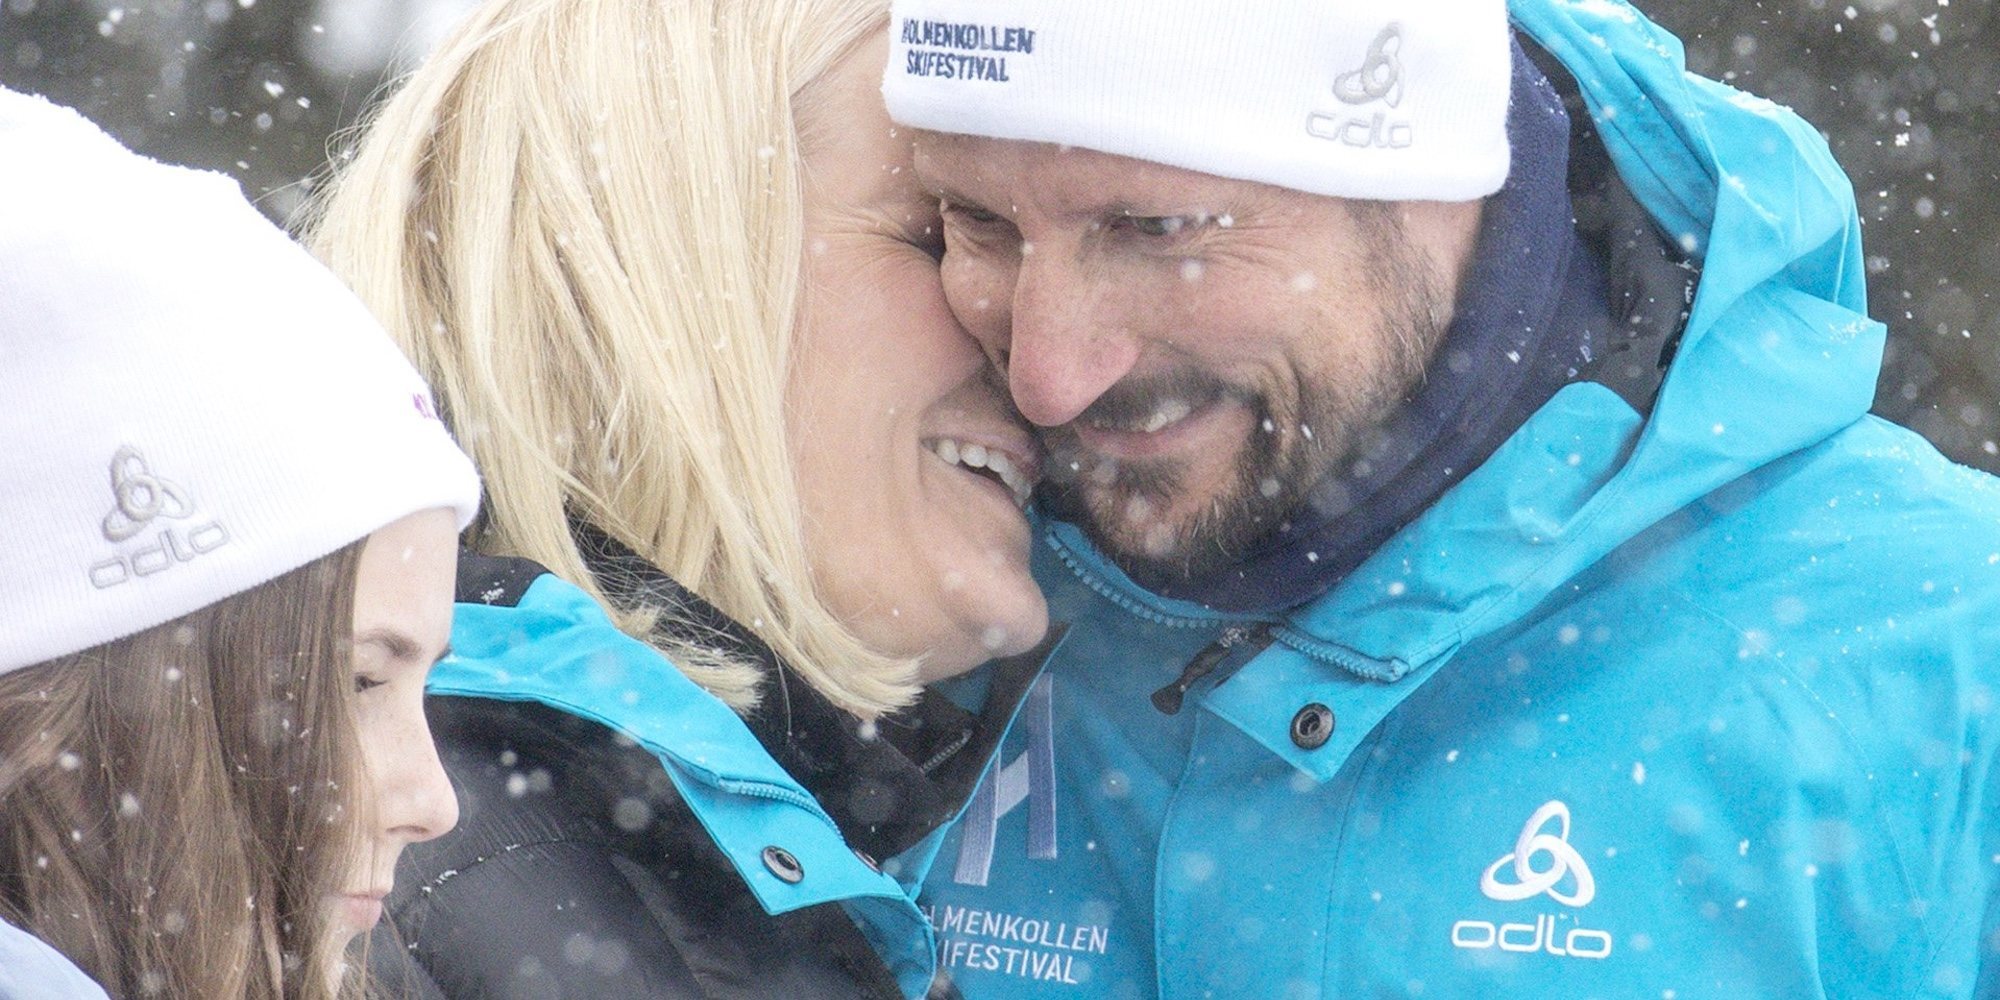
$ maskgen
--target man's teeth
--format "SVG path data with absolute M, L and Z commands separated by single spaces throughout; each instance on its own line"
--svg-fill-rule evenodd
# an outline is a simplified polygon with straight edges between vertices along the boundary
M 1177 399 L 1171 399 L 1163 402 L 1141 428 L 1145 433 L 1154 433 L 1171 424 L 1176 423 L 1190 415 L 1193 409 L 1187 402 Z
M 1010 459 L 1003 452 L 991 451 L 979 444 L 961 444 L 951 439 L 940 439 L 932 446 L 935 453 L 946 462 L 978 469 L 985 469 L 995 474 L 1013 493 L 1018 502 L 1025 505 L 1032 494 L 1033 484 L 1027 476 L 1015 467 Z
M 1106 430 L 1152 434 L 1179 422 L 1192 414 L 1193 406 L 1187 401 L 1180 399 L 1168 399 L 1159 403 L 1153 412 L 1143 420 L 1130 423 L 1093 422 L 1093 426 Z

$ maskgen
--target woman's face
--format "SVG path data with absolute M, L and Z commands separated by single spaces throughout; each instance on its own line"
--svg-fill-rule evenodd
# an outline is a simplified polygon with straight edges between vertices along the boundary
M 457 823 L 457 801 L 435 751 L 423 708 L 424 685 L 431 666 L 447 652 L 455 585 L 457 540 L 453 512 L 440 508 L 409 515 L 371 534 L 361 551 L 355 592 L 353 679 L 357 720 L 371 807 L 360 870 L 350 874 L 331 904 L 341 947 L 381 919 L 383 898 L 392 889 L 394 866 L 403 846 L 442 835 Z
M 878 88 L 887 35 L 863 43 L 812 85 L 815 141 L 805 150 L 805 290 L 788 417 L 814 572 L 832 609 L 866 641 L 888 653 L 923 657 L 925 680 L 960 672 L 996 656 L 1023 651 L 1039 641 L 1047 625 L 1047 608 L 1027 569 L 1029 532 L 1021 510 L 1041 465 L 1038 445 L 994 381 L 978 346 L 955 321 L 942 294 L 936 258 L 942 247 L 936 203 L 914 183 L 910 142 L 887 118 Z

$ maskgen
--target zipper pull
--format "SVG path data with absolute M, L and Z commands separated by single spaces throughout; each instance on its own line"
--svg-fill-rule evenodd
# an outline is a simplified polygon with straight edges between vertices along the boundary
M 1261 649 L 1270 643 L 1268 625 L 1230 626 L 1212 643 L 1199 652 L 1188 664 L 1176 681 L 1154 692 L 1150 698 L 1156 709 L 1168 716 L 1176 715 L 1182 709 L 1186 693 L 1193 685 L 1220 665 L 1232 650 L 1253 640 L 1258 640 L 1256 648 Z

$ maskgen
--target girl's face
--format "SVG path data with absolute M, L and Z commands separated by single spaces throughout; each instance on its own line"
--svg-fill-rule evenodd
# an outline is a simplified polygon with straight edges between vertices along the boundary
M 789 424 L 813 570 L 831 608 L 863 639 L 886 653 L 922 657 L 925 680 L 960 672 L 993 657 L 1023 651 L 1042 638 L 1047 608 L 1028 570 L 1029 530 L 1021 510 L 1040 467 L 1040 449 L 944 299 L 936 256 L 942 249 L 936 200 L 915 184 L 910 137 L 889 122 L 878 87 L 888 39 L 886 33 L 858 47 L 814 83 L 822 127 L 804 154 L 806 254 L 798 352 L 790 387 Z
M 405 845 L 437 837 L 456 825 L 458 803 L 437 755 L 423 711 L 424 685 L 431 666 L 447 653 L 455 585 L 457 541 L 453 512 L 440 508 L 409 515 L 372 533 L 361 551 L 355 592 L 353 679 L 360 743 L 369 784 L 370 826 L 364 830 L 361 864 L 331 901 L 339 947 L 372 928 L 382 915 L 382 901 L 392 888 L 396 860 Z

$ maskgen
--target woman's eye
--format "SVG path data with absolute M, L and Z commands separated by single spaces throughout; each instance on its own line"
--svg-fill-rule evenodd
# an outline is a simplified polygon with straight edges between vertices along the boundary
M 926 225 L 918 235 L 906 241 L 928 255 L 934 261 L 941 261 L 946 251 L 946 246 L 941 225 Z
M 354 690 L 358 694 L 384 685 L 386 682 L 377 679 L 357 672 L 354 676 Z
M 940 202 L 940 213 L 947 219 L 977 226 L 991 225 L 1002 220 L 996 213 L 974 207 L 946 202 Z

